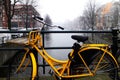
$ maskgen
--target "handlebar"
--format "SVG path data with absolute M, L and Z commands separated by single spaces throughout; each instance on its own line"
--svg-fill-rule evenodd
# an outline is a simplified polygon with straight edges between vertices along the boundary
M 58 26 L 58 28 L 64 30 L 64 28 L 60 26 Z
M 42 20 L 44 20 L 44 19 L 40 17 L 36 16 L 34 16 L 33 19 L 43 24 L 44 25 L 52 27 L 56 27 L 62 30 L 64 30 L 64 28 L 60 26 L 52 25 L 48 24 Z
M 37 19 L 42 20 L 43 20 L 43 18 L 36 16 L 34 16 L 33 19 L 39 18 Z

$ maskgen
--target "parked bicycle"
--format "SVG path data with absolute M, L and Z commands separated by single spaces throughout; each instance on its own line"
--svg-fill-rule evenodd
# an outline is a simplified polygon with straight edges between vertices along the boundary
M 19 44 L 24 46 L 24 49 L 17 52 L 17 53 L 12 62 L 13 62 L 13 65 L 17 63 L 19 62 L 19 66 L 13 66 L 16 68 L 13 68 L 11 72 L 15 72 L 14 76 L 18 76 L 18 78 L 23 78 L 25 74 L 25 80 L 36 80 L 38 76 L 37 72 L 38 70 L 37 64 L 38 65 L 36 56 L 34 55 L 38 54 L 46 61 L 51 68 L 54 74 L 54 79 L 57 80 L 78 80 L 82 78 L 84 79 L 82 80 L 119 80 L 119 76 L 118 71 L 119 66 L 116 58 L 113 56 L 110 45 L 106 44 L 85 44 L 85 41 L 89 40 L 87 36 L 72 35 L 71 38 L 77 41 L 73 44 L 71 51 L 68 55 L 68 59 L 66 60 L 58 60 L 50 56 L 46 50 L 44 49 L 42 41 L 42 37 L 40 32 L 39 30 L 35 30 L 30 32 L 28 38 L 19 38 L 12 40 L 11 40 L 7 42 Z M 37 20 L 43 24 L 49 26 L 51 26 L 42 21 L 40 17 L 34 17 L 35 20 Z M 62 27 L 58 26 L 53 26 L 56 27 L 64 29 Z M 15 61 L 16 63 L 14 63 Z

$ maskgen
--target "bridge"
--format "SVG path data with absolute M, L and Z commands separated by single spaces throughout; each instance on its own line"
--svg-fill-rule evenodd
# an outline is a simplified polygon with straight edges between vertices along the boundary
M 89 37 L 89 41 L 87 42 L 94 43 L 104 43 L 111 44 L 111 43 L 101 38 L 97 35 L 96 34 L 96 33 L 101 34 L 105 33 L 108 34 L 106 33 L 113 35 L 113 43 L 112 45 L 116 47 L 118 47 L 117 42 L 118 38 L 115 37 L 118 36 L 117 30 L 112 30 L 114 31 L 41 31 L 41 32 L 44 38 L 44 34 L 48 33 L 52 34 L 59 33 L 59 34 L 64 33 L 68 33 L 66 34 L 73 33 L 83 33 L 84 35 L 88 35 Z M 20 50 L 23 48 L 19 46 L 16 47 L 15 45 L 5 43 L 1 45 L 0 48 L 0 56 L 1 54 L 0 59 L 4 59 L 0 61 L 1 62 L 0 65 L 0 72 L 1 70 L 1 69 L 8 70 L 9 73 L 10 66 L 8 65 L 9 63 L 9 59 L 11 59 L 14 54 L 14 53 L 16 50 Z M 57 46 L 59 47 L 45 47 L 45 49 L 55 49 L 53 50 L 58 49 L 71 49 L 71 46 L 69 47 L 70 46 L 66 47 L 61 47 Z M 0 33 L 29 33 L 29 31 L 18 31 L 20 32 L 12 31 L 0 31 Z M 46 72 L 45 69 L 46 71 L 46 66 L 48 66 L 43 59 L 43 63 L 42 65 L 38 65 L 38 67 L 42 67 L 43 69 L 43 74 L 47 73 Z M 8 79 L 8 80 L 10 79 L 10 75 L 5 77 L 9 78 Z M 43 37 L 43 41 L 45 45 L 45 41 Z

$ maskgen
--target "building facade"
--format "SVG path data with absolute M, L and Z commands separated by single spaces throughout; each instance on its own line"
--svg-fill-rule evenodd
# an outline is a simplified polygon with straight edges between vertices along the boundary
M 11 28 L 17 28 L 15 29 L 22 28 L 32 28 L 37 26 L 39 25 L 37 25 L 35 20 L 33 20 L 32 16 L 35 15 L 40 16 L 40 15 L 35 8 L 31 5 L 23 5 L 17 4 L 19 5 L 15 5 L 14 10 L 14 14 L 11 20 Z M 7 28 L 7 18 L 5 14 L 5 12 L 6 11 L 2 10 L 2 26 L 5 28 Z M 12 5 L 11 7 L 13 7 Z
M 96 17 L 96 22 L 97 20 L 96 25 L 98 30 L 104 30 L 102 29 L 106 30 L 110 30 L 111 28 L 120 26 L 120 18 L 119 20 L 120 13 L 120 9 L 119 11 L 120 7 L 120 3 L 118 2 L 111 2 L 109 3 L 108 3 L 102 6 L 97 10 Z
M 0 0 L 0 27 L 2 27 L 2 0 Z

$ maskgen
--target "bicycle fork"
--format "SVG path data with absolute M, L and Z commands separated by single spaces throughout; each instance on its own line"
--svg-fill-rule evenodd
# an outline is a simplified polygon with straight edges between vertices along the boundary
M 17 74 L 20 70 L 20 69 L 23 65 L 27 55 L 29 51 L 29 49 L 25 48 L 26 52 L 23 57 L 20 63 L 20 64 L 17 69 L 16 72 Z M 29 60 L 25 66 L 24 65 L 23 72 L 25 70 L 29 63 Z
M 36 60 L 33 53 L 31 51 L 29 48 L 24 48 L 24 49 L 26 51 L 20 63 L 20 65 L 18 67 L 16 71 L 17 74 L 20 71 L 20 69 L 22 69 L 23 73 L 26 69 L 30 63 L 30 61 L 32 61 L 32 65 L 34 65 L 34 66 L 32 66 L 34 70 L 32 70 L 32 74 L 31 74 L 31 80 L 35 80 L 37 74 L 37 64 L 36 64 Z M 30 56 L 32 60 L 30 60 L 30 58 L 27 60 L 27 62 L 25 62 L 25 61 L 28 55 L 30 55 Z M 24 63 L 26 63 L 24 64 Z M 23 66 L 24 65 L 24 66 Z M 22 68 L 23 67 L 23 68 Z

